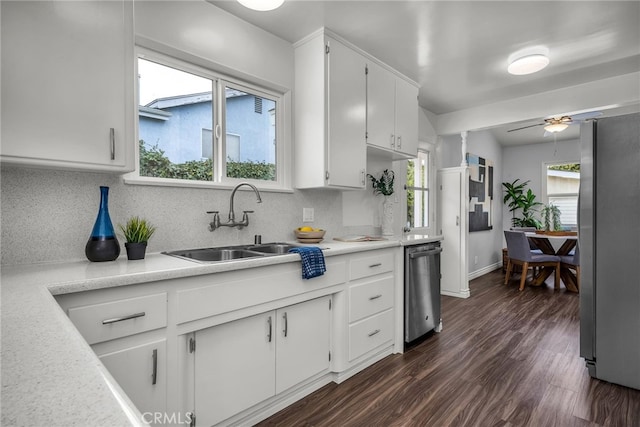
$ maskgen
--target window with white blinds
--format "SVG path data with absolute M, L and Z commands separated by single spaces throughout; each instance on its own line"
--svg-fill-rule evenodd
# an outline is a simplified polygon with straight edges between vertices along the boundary
M 578 199 L 580 180 L 580 165 L 576 163 L 556 163 L 556 164 L 546 164 L 546 198 L 547 202 L 558 207 L 561 213 L 560 218 L 563 227 L 569 228 L 573 228 L 577 227 L 577 219 Z

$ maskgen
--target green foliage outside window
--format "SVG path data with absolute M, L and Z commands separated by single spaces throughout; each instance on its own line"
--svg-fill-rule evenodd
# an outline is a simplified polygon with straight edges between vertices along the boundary
M 571 164 L 564 164 L 552 165 L 548 166 L 548 170 L 568 171 L 569 172 L 580 172 L 580 164 L 573 163 Z
M 139 141 L 140 163 L 140 176 L 179 179 L 189 180 L 212 181 L 213 173 L 213 163 L 211 159 L 195 160 L 177 164 L 171 162 L 165 155 L 164 151 L 159 149 L 157 145 L 151 146 L 147 146 L 143 139 Z M 235 178 L 275 181 L 276 169 L 275 164 L 263 162 L 235 162 L 227 161 L 227 177 Z
M 407 220 L 412 226 L 414 223 L 414 214 L 415 194 L 413 190 L 407 190 Z M 407 189 L 415 186 L 415 161 L 407 161 Z

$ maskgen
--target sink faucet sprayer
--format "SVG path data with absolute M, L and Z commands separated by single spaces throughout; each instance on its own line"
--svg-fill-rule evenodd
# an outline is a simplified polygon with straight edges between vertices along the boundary
M 228 220 L 225 224 L 220 222 L 219 211 L 207 211 L 207 213 L 215 215 L 209 226 L 209 230 L 212 231 L 222 226 L 242 228 L 249 225 L 249 219 L 248 214 L 255 212 L 251 210 L 243 211 L 243 216 L 240 222 L 235 222 L 234 201 L 235 194 L 239 187 L 244 186 L 248 186 L 253 189 L 257 197 L 257 203 L 262 203 L 260 192 L 254 185 L 246 182 L 242 182 L 235 186 L 231 193 L 230 200 L 230 208 L 228 216 Z

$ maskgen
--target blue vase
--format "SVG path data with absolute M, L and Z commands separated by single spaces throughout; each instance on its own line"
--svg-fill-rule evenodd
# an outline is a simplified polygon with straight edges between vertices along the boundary
M 85 254 L 88 259 L 93 262 L 113 261 L 118 258 L 120 251 L 120 246 L 115 234 L 108 210 L 108 195 L 109 187 L 101 186 L 100 189 L 101 194 L 100 205 L 97 218 L 90 236 L 85 248 Z

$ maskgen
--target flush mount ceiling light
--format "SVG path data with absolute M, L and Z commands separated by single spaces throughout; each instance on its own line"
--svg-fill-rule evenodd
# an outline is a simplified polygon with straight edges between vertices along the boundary
M 268 11 L 273 10 L 281 6 L 284 2 L 284 0 L 238 0 L 239 3 L 248 8 L 253 10 L 260 11 Z
M 541 46 L 531 47 L 517 52 L 511 55 L 508 60 L 508 65 L 507 69 L 510 74 L 517 75 L 524 75 L 534 73 L 539 71 L 546 67 L 549 63 L 548 52 L 548 48 Z

